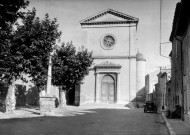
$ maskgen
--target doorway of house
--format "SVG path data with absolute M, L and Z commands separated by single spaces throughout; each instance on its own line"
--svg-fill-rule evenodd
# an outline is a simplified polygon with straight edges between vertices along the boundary
M 115 82 L 113 77 L 109 75 L 105 75 L 102 80 L 101 85 L 101 101 L 104 103 L 114 103 L 115 99 Z

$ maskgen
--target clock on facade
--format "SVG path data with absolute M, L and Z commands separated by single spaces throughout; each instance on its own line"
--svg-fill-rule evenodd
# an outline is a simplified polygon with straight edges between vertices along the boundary
M 116 40 L 114 36 L 110 34 L 107 34 L 106 36 L 105 34 L 101 40 L 101 46 L 105 49 L 111 49 L 115 46 L 116 42 Z

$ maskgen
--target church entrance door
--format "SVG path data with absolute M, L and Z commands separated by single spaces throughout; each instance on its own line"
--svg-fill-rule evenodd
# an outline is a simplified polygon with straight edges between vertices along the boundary
M 101 93 L 101 101 L 107 103 L 114 103 L 115 91 L 115 83 L 114 79 L 110 76 L 109 75 L 105 75 L 102 80 Z

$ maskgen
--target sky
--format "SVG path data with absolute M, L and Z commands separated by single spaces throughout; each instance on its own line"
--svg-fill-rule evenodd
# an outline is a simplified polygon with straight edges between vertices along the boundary
M 59 26 L 59 30 L 62 31 L 61 42 L 68 42 L 72 41 L 75 46 L 78 47 L 82 46 L 81 42 L 82 40 L 82 30 L 79 21 L 102 11 L 109 8 L 129 15 L 134 17 L 139 18 L 138 29 L 137 28 L 138 40 L 138 50 L 143 54 L 146 59 L 146 74 L 158 70 L 160 66 L 164 67 L 170 65 L 170 60 L 171 59 L 167 58 L 171 50 L 171 43 L 168 43 L 172 27 L 173 18 L 176 4 L 180 0 L 29 0 L 30 2 L 29 9 L 36 8 L 38 17 L 43 18 L 46 13 L 50 14 L 50 18 L 57 18 Z M 161 52 L 160 49 L 160 42 L 164 44 L 161 44 Z M 161 2 L 161 8 L 159 7 Z M 160 26 L 160 21 L 161 23 L 161 29 Z M 161 53 L 163 56 L 160 55 L 160 51 Z M 161 12 L 161 17 L 159 16 Z

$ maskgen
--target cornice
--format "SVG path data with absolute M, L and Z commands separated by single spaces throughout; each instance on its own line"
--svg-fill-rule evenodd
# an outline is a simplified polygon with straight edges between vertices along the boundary
M 135 24 L 138 22 L 133 20 L 129 20 L 127 21 L 110 21 L 112 22 L 108 21 L 96 22 L 89 22 L 81 23 L 81 26 L 88 25 L 107 25 L 120 24 Z
M 136 60 L 136 56 L 93 56 L 94 59 L 128 59 L 135 58 Z
M 119 27 L 137 27 L 137 24 L 133 23 L 119 23 L 121 24 L 117 23 L 113 24 L 115 23 L 110 24 L 112 23 L 106 23 L 108 24 L 104 23 L 106 24 L 102 24 L 98 25 L 100 24 L 95 24 L 83 25 L 81 26 L 82 30 L 84 28 L 104 28 Z

